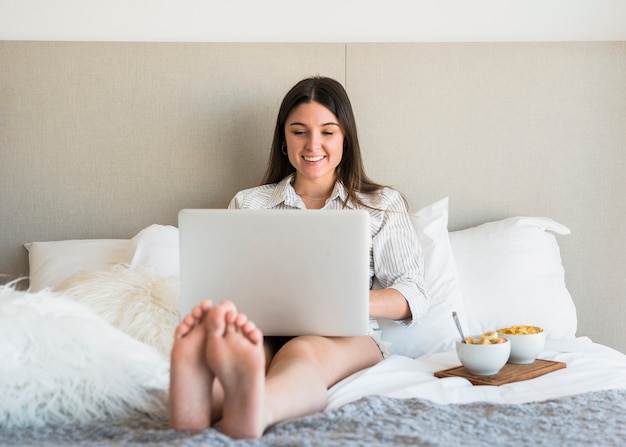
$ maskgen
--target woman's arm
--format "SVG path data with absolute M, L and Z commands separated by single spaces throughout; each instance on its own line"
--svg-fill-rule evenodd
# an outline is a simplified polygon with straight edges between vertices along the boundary
M 407 300 L 397 289 L 387 288 L 388 289 L 371 290 L 369 303 L 370 315 L 371 318 L 383 318 L 397 320 L 403 320 L 411 317 L 411 312 Z
M 429 300 L 423 276 L 424 270 L 421 248 L 404 202 L 400 194 L 393 190 L 387 189 L 383 192 L 382 208 L 388 211 L 378 214 L 380 225 L 377 232 L 373 235 L 372 244 L 374 275 L 382 287 L 379 291 L 372 291 L 370 295 L 370 316 L 374 318 L 383 318 L 397 320 L 404 320 L 407 325 L 420 318 L 428 309 Z

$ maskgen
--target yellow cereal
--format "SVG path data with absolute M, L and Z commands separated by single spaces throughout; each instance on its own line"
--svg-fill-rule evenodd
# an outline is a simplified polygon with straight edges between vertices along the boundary
M 490 331 L 482 334 L 480 338 L 476 338 L 468 337 L 465 339 L 466 343 L 471 344 L 498 344 L 502 342 L 501 338 L 498 335 L 496 331 Z
M 543 331 L 541 328 L 532 326 L 525 326 L 519 325 L 521 326 L 513 326 L 506 328 L 502 328 L 497 331 L 500 333 L 512 335 L 521 335 L 534 334 L 539 333 Z

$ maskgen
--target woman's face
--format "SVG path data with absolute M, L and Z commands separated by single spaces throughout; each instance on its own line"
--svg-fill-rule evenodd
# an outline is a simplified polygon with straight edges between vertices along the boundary
M 302 104 L 293 109 L 287 118 L 285 125 L 285 138 L 289 160 L 296 170 L 298 180 L 327 180 L 333 183 L 336 179 L 336 168 L 341 161 L 343 153 L 344 134 L 337 118 L 329 109 L 316 102 Z

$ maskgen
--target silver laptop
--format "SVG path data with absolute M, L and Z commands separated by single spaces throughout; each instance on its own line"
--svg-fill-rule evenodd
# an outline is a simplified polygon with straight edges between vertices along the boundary
M 307 335 L 342 336 L 365 335 L 369 328 L 369 214 L 363 210 L 258 210 L 184 209 L 179 212 L 181 287 L 181 311 L 183 316 L 204 299 L 211 299 L 215 304 L 228 299 L 236 304 L 238 311 L 245 314 L 267 335 Z

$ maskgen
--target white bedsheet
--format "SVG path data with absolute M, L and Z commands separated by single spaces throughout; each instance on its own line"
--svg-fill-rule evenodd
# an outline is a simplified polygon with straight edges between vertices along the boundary
M 454 350 L 425 356 L 415 359 L 399 356 L 391 356 L 375 366 L 355 374 L 338 383 L 329 390 L 327 409 L 335 408 L 368 395 L 380 395 L 402 398 L 423 398 L 442 404 L 480 402 L 488 402 L 506 404 L 516 404 L 544 400 L 593 391 L 608 389 L 626 389 L 626 355 L 606 346 L 594 343 L 587 337 L 562 340 L 548 340 L 544 350 L 538 357 L 542 359 L 565 362 L 567 367 L 534 379 L 498 386 L 474 386 L 466 379 L 454 377 L 450 378 L 435 378 L 434 372 L 461 365 Z

